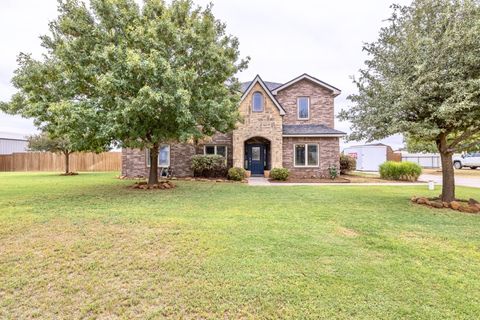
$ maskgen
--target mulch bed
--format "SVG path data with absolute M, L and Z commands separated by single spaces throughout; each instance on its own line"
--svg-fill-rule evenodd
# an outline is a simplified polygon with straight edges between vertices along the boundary
M 348 183 L 352 182 L 348 179 L 344 178 L 329 179 L 325 178 L 310 178 L 306 179 L 300 178 L 290 178 L 285 181 L 281 181 L 270 179 L 269 180 L 270 182 L 275 183 L 330 183 L 334 184 L 343 183 Z
M 433 198 L 419 197 L 414 196 L 411 200 L 412 202 L 420 205 L 427 206 L 432 208 L 443 209 L 449 208 L 458 211 L 468 213 L 472 213 L 476 214 L 480 213 L 480 204 L 477 200 L 473 199 L 465 200 L 457 199 L 451 202 L 444 202 L 438 197 Z

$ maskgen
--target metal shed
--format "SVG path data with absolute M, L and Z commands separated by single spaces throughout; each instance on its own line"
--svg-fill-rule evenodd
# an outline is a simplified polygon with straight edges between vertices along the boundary
M 23 152 L 27 151 L 28 142 L 24 135 L 15 133 L 0 132 L 0 155 L 7 155 L 18 152 Z
M 384 144 L 378 143 L 380 144 L 371 144 L 355 146 L 348 147 L 344 149 L 344 154 L 351 156 L 357 160 L 357 170 L 362 171 L 378 171 L 381 164 L 387 161 L 401 161 L 401 155 L 393 152 L 393 149 L 389 146 Z

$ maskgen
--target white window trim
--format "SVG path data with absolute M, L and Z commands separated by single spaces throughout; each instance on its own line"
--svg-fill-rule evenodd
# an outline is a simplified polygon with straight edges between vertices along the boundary
M 300 120 L 309 120 L 310 118 L 310 97 L 306 96 L 299 96 L 301 97 L 297 97 L 297 119 Z M 300 115 L 300 106 L 299 102 L 301 98 L 306 98 L 308 103 L 307 106 L 308 117 L 304 118 L 301 118 Z
M 206 150 L 207 147 L 214 147 L 214 155 L 218 155 L 217 152 L 217 147 L 225 147 L 225 157 L 227 160 L 228 156 L 228 146 L 226 145 L 215 145 L 207 144 L 209 145 L 204 145 L 204 155 L 207 155 Z
M 171 148 L 169 144 L 163 144 L 159 146 L 159 152 L 160 154 L 160 149 L 165 146 L 169 147 L 168 148 L 168 165 L 164 166 L 161 166 L 160 163 L 160 156 L 158 156 L 157 163 L 159 168 L 166 168 L 170 167 L 171 159 Z M 146 149 L 146 166 L 149 167 L 150 167 L 149 162 L 149 149 Z
M 254 112 L 259 113 L 264 112 L 265 108 L 265 98 L 263 93 L 259 91 L 255 91 L 252 95 L 252 112 Z M 262 109 L 260 110 L 255 110 L 254 105 L 254 97 L 256 93 L 259 93 L 261 95 L 262 99 Z
M 320 144 L 314 143 L 298 143 L 293 145 L 293 155 L 294 167 L 297 168 L 314 168 L 319 167 L 320 150 L 319 145 Z M 298 145 L 304 145 L 306 149 L 305 150 L 305 165 L 297 165 L 296 162 L 296 146 Z M 315 165 L 308 165 L 308 147 L 309 145 L 313 145 L 317 146 L 317 160 Z

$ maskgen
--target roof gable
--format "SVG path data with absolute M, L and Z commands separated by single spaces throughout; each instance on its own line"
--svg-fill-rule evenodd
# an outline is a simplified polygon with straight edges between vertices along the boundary
M 264 81 L 263 81 L 259 75 L 257 75 L 254 80 L 250 83 L 243 93 L 240 102 L 243 102 L 248 95 L 248 94 L 252 89 L 255 85 L 257 83 L 262 87 L 265 92 L 272 101 L 279 111 L 282 116 L 286 114 L 285 110 L 283 108 L 272 94 L 272 93 L 268 88 Z
M 333 92 L 334 96 L 336 96 L 340 95 L 341 91 L 341 90 L 322 81 L 305 73 L 304 74 L 296 78 L 291 80 L 284 84 L 271 91 L 275 95 L 280 91 L 300 81 L 305 79 L 310 81 L 329 90 Z

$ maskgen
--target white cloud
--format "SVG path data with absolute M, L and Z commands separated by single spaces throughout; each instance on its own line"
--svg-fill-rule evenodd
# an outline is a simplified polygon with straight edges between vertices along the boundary
M 303 0 L 289 1 L 267 0 L 213 0 L 215 16 L 227 23 L 228 32 L 238 37 L 240 41 L 242 54 L 252 59 L 248 69 L 238 76 L 243 80 L 250 80 L 258 73 L 266 80 L 284 82 L 306 72 L 341 89 L 343 94 L 336 99 L 336 111 L 348 106 L 346 97 L 355 91 L 350 76 L 356 74 L 366 57 L 362 52 L 362 43 L 375 40 L 384 20 L 390 16 L 390 1 L 380 0 L 366 0 L 362 1 L 348 0 L 325 1 Z M 0 53 L 0 100 L 8 100 L 14 90 L 9 82 L 16 67 L 16 57 L 20 51 L 30 52 L 37 56 L 41 54 L 42 50 L 38 36 L 47 32 L 48 22 L 56 17 L 57 0 L 1 0 L 0 5 L 0 37 L 2 41 L 2 49 Z M 13 121 L 11 117 L 0 114 L 0 132 L 6 125 L 23 131 L 34 130 L 31 122 L 24 119 Z M 394 137 L 385 140 L 394 147 L 402 146 L 401 138 Z M 336 126 L 341 130 L 348 130 L 348 124 L 337 122 Z M 204 6 L 212 0 L 195 0 L 197 4 Z M 397 0 L 396 3 L 407 4 L 409 0 Z

